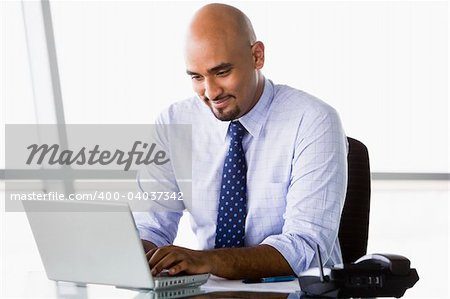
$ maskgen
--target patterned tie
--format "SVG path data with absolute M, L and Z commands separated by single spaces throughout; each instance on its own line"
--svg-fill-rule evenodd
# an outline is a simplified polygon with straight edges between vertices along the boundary
M 230 144 L 228 152 L 224 162 L 218 212 L 215 243 L 215 248 L 234 247 L 241 247 L 245 245 L 245 221 L 247 212 L 246 183 L 246 174 L 247 168 L 245 158 L 245 154 L 242 145 L 242 139 L 247 132 L 239 121 L 230 122 L 228 133 L 230 137 Z

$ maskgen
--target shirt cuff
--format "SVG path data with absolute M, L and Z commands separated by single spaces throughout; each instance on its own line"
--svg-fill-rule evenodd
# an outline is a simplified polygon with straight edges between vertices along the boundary
M 312 261 L 315 253 L 309 246 L 305 246 L 305 242 L 301 240 L 296 240 L 297 236 L 282 234 L 284 235 L 273 235 L 268 237 L 264 240 L 261 243 L 275 248 L 286 260 L 296 275 L 298 275 L 309 268 Z
M 144 228 L 139 228 L 138 226 L 138 230 L 140 238 L 140 239 L 148 241 L 152 243 L 158 247 L 165 246 L 170 244 L 166 239 L 155 231 L 150 230 L 152 229 Z

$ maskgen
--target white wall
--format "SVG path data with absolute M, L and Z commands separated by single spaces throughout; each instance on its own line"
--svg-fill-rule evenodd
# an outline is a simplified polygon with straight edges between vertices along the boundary
M 446 1 L 343 1 L 273 2 L 245 1 L 232 3 L 246 12 L 253 21 L 258 38 L 266 43 L 266 65 L 264 71 L 268 78 L 300 88 L 325 100 L 339 111 L 348 135 L 361 139 L 370 149 L 372 170 L 379 172 L 449 172 L 448 90 L 447 21 L 448 5 Z M 204 2 L 92 1 L 51 1 L 52 10 L 66 121 L 70 123 L 150 123 L 161 109 L 176 101 L 192 95 L 189 80 L 184 71 L 183 54 L 183 36 L 190 16 Z M 6 123 L 34 123 L 34 118 L 25 47 L 25 40 L 19 2 L 7 2 L 2 5 L 7 12 L 2 25 L 2 99 L 7 103 L 4 111 Z

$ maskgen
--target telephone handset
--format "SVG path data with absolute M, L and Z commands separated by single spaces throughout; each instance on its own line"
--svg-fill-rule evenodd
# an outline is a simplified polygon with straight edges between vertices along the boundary
M 353 263 L 333 266 L 331 269 L 323 269 L 320 252 L 317 248 L 316 252 L 319 262 L 319 267 L 310 269 L 306 271 L 299 276 L 299 282 L 301 290 L 307 295 L 336 298 L 365 297 L 402 297 L 407 289 L 413 287 L 419 279 L 416 269 L 411 269 L 409 260 L 404 256 L 392 254 L 369 254 L 362 257 Z
M 370 264 L 377 264 L 388 269 L 393 275 L 407 275 L 410 271 L 410 261 L 405 257 L 400 255 L 390 254 L 369 254 L 360 258 L 354 262 L 355 265 L 359 265 L 364 266 Z

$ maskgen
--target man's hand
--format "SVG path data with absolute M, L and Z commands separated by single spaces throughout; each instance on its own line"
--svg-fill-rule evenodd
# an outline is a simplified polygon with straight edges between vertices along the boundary
M 256 278 L 294 274 L 288 263 L 280 253 L 274 248 L 268 245 L 260 245 L 252 247 L 242 248 L 228 248 L 199 251 L 171 245 L 157 248 L 153 248 L 148 251 L 146 255 L 153 276 L 158 274 L 166 268 L 171 276 L 183 272 L 190 274 L 199 274 L 210 273 L 217 276 L 231 279 L 252 278 Z
M 157 248 L 157 246 L 151 242 L 146 240 L 141 239 L 142 243 L 142 244 L 144 248 L 145 252 L 146 253 L 155 248 Z
M 154 248 L 147 252 L 146 256 L 152 271 L 152 275 L 156 275 L 165 269 L 169 270 L 169 275 L 175 275 L 181 272 L 184 272 L 188 274 L 200 274 L 212 272 L 211 261 L 207 259 L 209 256 L 207 251 L 198 251 L 176 246 L 170 245 L 165 247 Z

